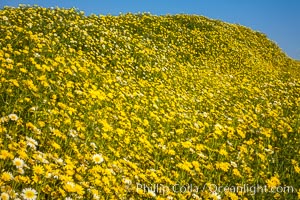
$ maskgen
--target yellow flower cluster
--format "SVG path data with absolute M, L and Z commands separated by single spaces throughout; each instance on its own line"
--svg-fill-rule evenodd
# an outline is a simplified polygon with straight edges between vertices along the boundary
M 239 25 L 230 24 L 200 16 L 180 15 L 155 16 L 148 14 L 125 14 L 118 16 L 85 15 L 75 9 L 48 8 L 21 6 L 17 8 L 4 7 L 0 12 L 0 199 L 168 199 L 242 199 L 253 198 L 250 193 L 216 192 L 208 190 L 183 189 L 180 185 L 204 186 L 208 184 L 221 185 L 243 185 L 294 186 L 294 193 L 277 193 L 275 198 L 292 199 L 299 197 L 300 175 L 299 165 L 300 161 L 300 85 L 298 64 L 285 56 L 278 47 L 264 35 Z M 156 185 L 170 187 L 175 185 L 178 190 L 137 189 L 137 185 Z M 256 199 L 273 199 L 274 193 L 259 193 Z

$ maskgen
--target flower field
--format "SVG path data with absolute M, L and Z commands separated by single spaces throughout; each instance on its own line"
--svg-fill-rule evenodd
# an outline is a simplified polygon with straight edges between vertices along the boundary
M 75 9 L 65 9 L 21 6 L 17 8 L 5 7 L 0 12 L 0 199 L 168 199 L 269 199 L 300 199 L 300 77 L 299 63 L 286 56 L 277 45 L 263 34 L 242 26 L 194 15 L 173 15 L 157 16 L 146 13 L 111 15 L 86 15 Z M 223 190 L 225 186 L 240 187 L 246 186 L 264 186 L 264 192 Z

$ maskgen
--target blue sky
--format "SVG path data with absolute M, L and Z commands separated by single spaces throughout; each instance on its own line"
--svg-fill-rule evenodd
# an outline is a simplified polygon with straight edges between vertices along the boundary
M 276 42 L 290 57 L 300 60 L 300 0 L 96 0 L 92 1 L 82 0 L 23 0 L 1 0 L 0 5 L 1 9 L 4 5 L 17 7 L 20 4 L 34 4 L 45 7 L 53 7 L 57 6 L 66 8 L 75 7 L 83 11 L 88 15 L 92 13 L 97 14 L 109 14 L 116 15 L 129 12 L 135 13 L 140 12 L 149 12 L 156 15 L 173 14 L 192 14 L 203 15 L 207 17 L 233 23 L 238 23 L 264 33 L 272 40 Z

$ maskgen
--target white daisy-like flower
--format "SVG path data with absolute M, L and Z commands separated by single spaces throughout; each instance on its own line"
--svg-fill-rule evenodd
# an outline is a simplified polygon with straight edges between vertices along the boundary
M 231 161 L 230 164 L 231 162 L 231 167 L 232 165 L 235 169 L 237 166 L 236 162 Z
M 94 154 L 92 158 L 95 163 L 98 164 L 102 163 L 104 160 L 104 159 L 101 154 L 95 154 L 95 156 Z
M 197 195 L 193 193 L 192 195 L 193 199 L 199 199 L 201 198 Z
M 6 134 L 6 138 L 9 138 L 7 139 L 12 140 L 12 137 L 8 134 Z
M 84 93 L 80 90 L 75 90 L 75 93 L 79 95 L 83 94 Z
M 23 168 L 24 164 L 24 161 L 22 159 L 18 158 L 14 158 L 13 163 L 17 168 Z
M 219 200 L 221 199 L 221 196 L 216 192 L 212 192 L 212 195 L 211 196 L 216 199 Z
M 20 118 L 15 114 L 10 114 L 7 116 L 11 119 L 9 120 L 16 121 Z
M 208 113 L 204 112 L 202 113 L 203 117 L 206 117 L 204 118 L 208 117 Z
M 33 130 L 35 133 L 39 135 L 40 133 L 41 135 L 41 130 L 36 127 L 34 127 Z
M 96 194 L 93 194 L 93 199 L 95 200 L 99 200 L 100 198 L 100 196 Z
M 40 54 L 36 53 L 34 53 L 34 57 L 35 57 L 39 58 L 40 56 Z M 32 24 L 31 25 L 32 27 Z M 31 28 L 31 27 L 30 26 L 30 28 Z
M 8 193 L 4 192 L 2 192 L 0 196 L 0 199 L 3 200 L 9 200 L 9 196 Z
M 9 118 L 7 117 L 1 117 L 0 119 L 0 123 L 3 123 L 8 122 Z
M 204 159 L 208 159 L 206 158 L 208 157 L 201 152 L 197 154 L 199 155 L 198 156 Z
M 232 146 L 233 144 L 227 140 L 228 141 L 226 141 L 229 146 Z
M 59 158 L 54 161 L 59 164 L 64 164 L 64 162 L 62 158 Z
M 221 124 L 217 123 L 216 123 L 214 127 L 219 129 L 222 130 L 223 128 L 223 126 Z
M 9 58 L 7 58 L 5 59 L 7 63 L 13 63 L 13 60 Z
M 72 200 L 72 198 L 70 197 L 66 197 L 65 200 Z
M 21 194 L 24 199 L 27 200 L 35 200 L 37 198 L 37 194 L 36 190 L 35 190 L 31 188 L 26 188 L 22 190 L 22 194 Z
M 272 154 L 275 152 L 271 149 L 264 148 L 266 149 L 264 149 L 267 153 Z
M 37 141 L 30 137 L 26 137 L 26 141 L 27 145 L 28 146 L 34 149 L 36 149 L 36 147 L 38 144 L 38 142 Z
M 93 149 L 96 149 L 97 147 L 97 145 L 93 142 L 91 142 L 90 145 Z
M 19 174 L 24 174 L 25 172 L 23 168 L 18 168 L 17 171 Z
M 156 193 L 154 191 L 150 190 L 149 189 L 148 194 L 150 194 L 150 196 L 155 197 L 156 195 Z
M 33 112 L 38 110 L 38 107 L 36 106 L 32 107 L 29 109 L 29 112 Z
M 75 188 L 76 184 L 75 186 L 75 183 L 71 182 L 67 182 L 66 185 L 70 186 L 71 188 Z
M 52 176 L 52 174 L 51 173 L 47 173 L 46 176 L 46 178 L 51 178 Z
M 69 131 L 69 135 L 72 137 L 77 137 L 78 134 L 76 130 L 72 129 L 70 130 Z
M 129 179 L 125 178 L 123 178 L 124 183 L 128 185 L 131 185 L 132 183 L 133 182 Z

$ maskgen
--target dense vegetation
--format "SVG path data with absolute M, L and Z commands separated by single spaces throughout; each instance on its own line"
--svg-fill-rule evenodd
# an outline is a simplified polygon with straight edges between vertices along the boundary
M 299 64 L 286 56 L 275 43 L 269 40 L 265 35 L 240 25 L 230 24 L 196 15 L 177 15 L 155 16 L 148 14 L 123 14 L 119 16 L 87 16 L 75 9 L 24 7 L 16 8 L 5 7 L 0 12 L 0 118 L 0 177 L 1 199 L 103 199 L 192 199 L 300 199 L 300 108 L 300 95 Z M 245 186 L 266 186 L 266 191 L 238 191 L 223 191 L 221 187 Z M 152 186 L 152 192 L 141 186 Z M 282 192 L 288 186 L 292 187 L 289 192 Z M 161 188 L 154 191 L 153 184 Z

